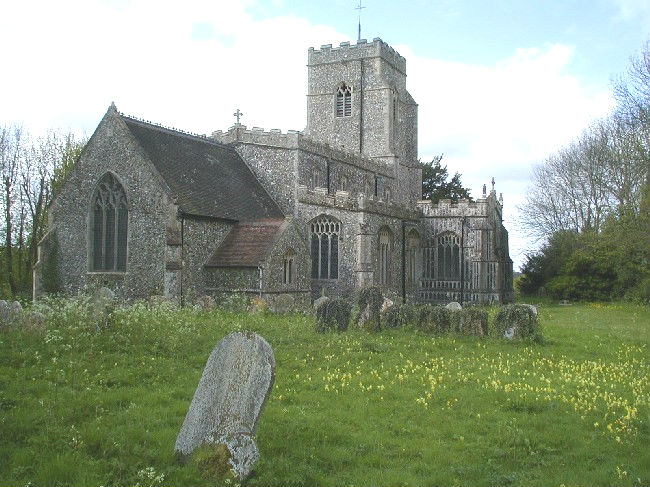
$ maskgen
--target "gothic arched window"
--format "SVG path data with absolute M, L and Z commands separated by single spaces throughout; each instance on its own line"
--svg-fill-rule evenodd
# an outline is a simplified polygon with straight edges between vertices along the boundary
M 296 255 L 294 249 L 289 249 L 285 254 L 283 264 L 283 284 L 293 284 L 296 278 L 295 275 L 295 257 Z
M 338 279 L 339 250 L 339 238 L 341 230 L 341 224 L 336 220 L 327 216 L 320 216 L 311 222 L 311 247 L 312 269 L 312 278 L 317 279 Z
M 407 284 L 411 286 L 415 285 L 417 278 L 417 253 L 420 247 L 420 237 L 418 233 L 414 228 L 408 233 L 407 240 L 407 256 L 406 254 L 407 271 L 406 275 L 407 279 Z
M 352 105 L 351 96 L 352 91 L 351 87 L 343 83 L 338 88 L 336 96 L 336 117 L 347 117 L 351 116 L 351 109 Z
M 379 285 L 389 285 L 391 278 L 390 268 L 391 262 L 392 240 L 392 234 L 389 228 L 384 227 L 379 230 Z
M 91 270 L 96 271 L 126 271 L 128 219 L 128 209 L 125 191 L 121 184 L 112 174 L 108 173 L 99 181 L 94 194 L 91 212 L 92 248 Z
M 460 279 L 460 236 L 450 232 L 446 232 L 437 237 L 437 279 L 444 280 L 456 280 Z

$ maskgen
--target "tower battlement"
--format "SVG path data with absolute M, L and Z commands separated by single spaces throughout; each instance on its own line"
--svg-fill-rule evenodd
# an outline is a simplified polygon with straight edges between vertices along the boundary
M 332 44 L 322 45 L 318 51 L 310 46 L 308 53 L 308 66 L 354 60 L 365 58 L 380 57 L 400 72 L 406 73 L 406 59 L 402 56 L 390 46 L 379 38 L 374 38 L 372 42 L 362 39 L 355 44 L 348 42 L 341 42 L 338 47 L 332 47 Z

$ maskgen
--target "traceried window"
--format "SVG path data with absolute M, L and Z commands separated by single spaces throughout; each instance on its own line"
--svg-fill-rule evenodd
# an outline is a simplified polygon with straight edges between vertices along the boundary
M 460 279 L 460 236 L 450 232 L 446 232 L 437 237 L 437 279 L 442 280 L 456 280 Z
M 406 275 L 407 279 L 407 284 L 411 286 L 415 285 L 417 280 L 417 254 L 420 247 L 420 237 L 418 233 L 414 228 L 408 233 L 407 240 L 407 253 L 406 257 L 407 271 Z
M 289 249 L 285 254 L 283 264 L 283 284 L 291 284 L 295 283 L 295 257 L 296 255 L 294 249 Z
M 351 116 L 352 100 L 351 95 L 352 91 L 351 87 L 345 84 L 341 84 L 337 90 L 336 99 L 336 117 L 347 117 Z
M 93 203 L 91 211 L 91 230 L 92 246 L 91 271 L 126 271 L 128 216 L 128 209 L 125 191 L 117 179 L 110 173 L 104 176 L 98 184 L 93 199 Z
M 384 227 L 379 232 L 379 285 L 389 285 L 391 280 L 390 271 L 392 244 L 392 234 L 389 229 Z
M 341 229 L 341 224 L 336 220 L 327 216 L 321 216 L 311 222 L 311 246 L 312 268 L 312 278 L 317 279 L 338 279 L 339 250 L 339 240 Z

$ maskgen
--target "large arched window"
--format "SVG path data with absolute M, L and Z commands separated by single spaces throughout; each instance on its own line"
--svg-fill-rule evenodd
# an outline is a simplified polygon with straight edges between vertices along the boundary
M 351 116 L 351 109 L 352 105 L 351 94 L 352 90 L 351 87 L 343 83 L 338 88 L 336 96 L 336 117 L 347 117 Z
M 437 241 L 437 279 L 442 280 L 456 280 L 460 279 L 460 237 L 452 232 L 446 232 L 438 236 Z
M 327 216 L 320 216 L 311 222 L 311 247 L 312 269 L 312 278 L 317 279 L 338 279 L 339 250 L 339 238 L 341 230 L 341 224 L 336 220 Z
M 390 285 L 391 278 L 391 274 L 390 270 L 391 264 L 392 238 L 392 232 L 386 227 L 382 227 L 379 232 L 379 265 L 378 269 L 379 275 L 379 285 Z
M 407 238 L 407 253 L 406 257 L 407 271 L 406 275 L 407 279 L 407 284 L 410 286 L 415 286 L 418 277 L 417 272 L 417 254 L 420 247 L 420 237 L 418 233 L 415 229 L 409 231 Z
M 110 173 L 100 179 L 94 194 L 91 212 L 92 246 L 91 271 L 126 271 L 128 219 L 128 209 L 125 191 L 117 179 Z

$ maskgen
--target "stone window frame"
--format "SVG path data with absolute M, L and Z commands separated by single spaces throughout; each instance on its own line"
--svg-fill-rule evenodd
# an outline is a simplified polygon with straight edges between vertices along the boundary
M 312 263 L 312 270 L 311 275 L 312 279 L 323 280 L 336 280 L 339 278 L 340 256 L 340 247 L 339 243 L 342 233 L 342 223 L 337 219 L 329 215 L 323 214 L 313 219 L 309 224 L 310 234 L 310 252 Z
M 382 226 L 379 230 L 377 235 L 378 261 L 377 269 L 378 275 L 378 284 L 381 286 L 390 286 L 392 281 L 391 269 L 394 234 L 388 226 Z
M 456 281 L 460 280 L 461 262 L 460 236 L 454 232 L 450 231 L 446 231 L 436 236 L 435 256 L 436 280 Z
M 129 202 L 125 185 L 117 175 L 111 171 L 107 171 L 98 178 L 95 184 L 89 204 L 88 213 L 87 264 L 88 272 L 104 274 L 123 274 L 128 271 L 129 251 L 130 213 Z M 97 237 L 98 227 L 96 229 L 97 205 L 99 197 L 103 197 L 101 203 L 102 207 L 101 254 L 98 262 L 97 247 Z M 119 207 L 114 218 L 112 239 L 107 237 L 106 204 Z M 112 263 L 108 266 L 106 261 L 107 253 L 107 245 L 112 242 Z M 119 226 L 122 221 L 124 226 Z M 118 212 L 124 209 L 124 213 Z
M 283 259 L 283 284 L 288 285 L 295 284 L 296 280 L 296 253 L 293 248 L 289 248 L 285 253 Z
M 406 256 L 406 279 L 408 287 L 413 287 L 417 284 L 418 278 L 418 253 L 421 247 L 421 238 L 419 233 L 414 227 L 407 233 L 406 251 L 407 255 Z
M 318 187 L 326 187 L 322 185 L 325 181 L 324 182 L 323 172 L 320 167 L 314 166 L 311 170 L 310 177 L 310 181 L 311 189 L 314 189 Z
M 350 118 L 352 115 L 352 96 L 353 90 L 352 85 L 345 82 L 342 82 L 337 85 L 334 100 L 334 113 L 336 118 Z
M 349 190 L 350 182 L 349 184 L 350 178 L 345 174 L 341 174 L 339 177 L 338 190 L 345 191 L 349 191 Z

